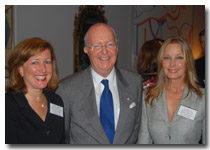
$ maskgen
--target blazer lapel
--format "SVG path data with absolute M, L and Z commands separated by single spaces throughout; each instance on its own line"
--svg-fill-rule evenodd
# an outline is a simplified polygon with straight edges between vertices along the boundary
M 127 121 L 127 117 L 129 113 L 129 106 L 131 102 L 129 95 L 127 90 L 128 84 L 123 77 L 118 69 L 116 67 L 117 81 L 117 85 L 119 94 L 120 106 L 120 113 L 116 130 L 113 144 L 120 143 L 118 142 L 119 140 L 122 141 L 123 139 L 127 139 L 128 138 L 121 135 L 123 135 L 122 132 L 127 132 L 124 129 L 125 124 Z M 124 135 L 128 135 L 129 136 L 128 134 L 124 134 Z
M 190 97 L 192 96 L 187 96 L 188 91 L 188 87 L 185 87 L 185 88 L 180 101 L 178 106 L 177 107 L 176 111 L 173 117 L 173 120 L 171 121 L 177 121 L 175 120 L 179 119 L 179 117 L 178 112 L 181 105 L 186 106 L 188 106 L 188 103 L 192 101 L 188 99 L 192 98 Z
M 81 89 L 81 91 L 84 95 L 84 99 L 85 97 L 86 99 L 83 104 L 84 111 L 83 112 L 85 117 L 84 119 L 86 120 L 87 124 L 87 133 L 88 131 L 90 135 L 98 141 L 100 142 L 98 143 L 105 143 L 109 144 L 110 143 L 102 126 L 99 119 L 96 102 L 95 91 L 92 78 L 91 71 L 91 67 L 89 67 L 86 71 L 85 75 L 86 81 L 83 85 Z
M 20 108 L 22 113 L 30 120 L 34 122 L 35 122 L 40 125 L 45 126 L 42 122 L 44 122 L 41 119 L 29 105 L 27 100 L 23 92 L 19 92 L 21 93 L 13 93 L 12 95 L 15 100 Z
M 157 100 L 154 101 L 154 104 L 157 106 L 163 120 L 165 120 L 168 124 L 169 122 L 169 120 L 167 107 L 166 95 L 165 90 L 164 88 L 162 95 L 159 96 Z
M 163 91 L 163 94 L 160 96 L 159 97 L 155 102 L 155 103 L 157 106 L 163 120 L 164 120 L 168 123 L 170 123 L 168 113 L 167 104 L 166 95 L 165 88 Z M 177 115 L 180 105 L 186 105 L 184 104 L 188 103 L 188 97 L 186 97 L 188 90 L 188 89 L 186 86 L 185 88 L 180 101 L 178 106 L 177 107 L 176 111 L 172 119 L 172 122 L 176 120 L 177 119 Z

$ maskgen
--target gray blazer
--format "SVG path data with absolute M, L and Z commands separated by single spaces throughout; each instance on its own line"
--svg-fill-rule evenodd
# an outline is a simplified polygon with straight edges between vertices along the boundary
M 203 94 L 202 99 L 199 99 L 195 93 L 190 94 L 186 97 L 188 90 L 188 88 L 185 88 L 182 98 L 171 122 L 169 122 L 169 118 L 168 116 L 165 89 L 162 95 L 157 99 L 153 101 L 153 105 L 152 107 L 149 105 L 145 106 L 145 102 L 143 97 L 142 112 L 142 117 L 141 124 L 138 141 L 138 144 L 153 144 L 151 143 L 158 144 L 198 144 L 202 134 L 202 143 L 205 144 L 205 90 L 201 89 Z M 197 111 L 194 119 L 192 120 L 187 118 L 192 113 L 185 114 L 187 117 L 180 116 L 178 113 L 181 106 L 185 106 L 186 107 Z M 145 95 L 145 93 L 142 94 Z
M 74 74 L 64 79 L 59 85 L 57 92 L 62 98 L 64 102 L 65 120 L 65 128 L 66 142 L 72 144 L 110 144 L 109 140 L 100 122 L 97 110 L 95 92 L 91 72 L 91 67 L 88 68 L 80 72 Z M 141 111 L 142 85 L 141 80 L 141 76 L 135 73 L 121 69 L 116 69 L 117 83 L 119 95 L 120 105 L 120 113 L 114 139 L 113 144 L 133 144 L 137 142 L 138 135 L 140 124 Z

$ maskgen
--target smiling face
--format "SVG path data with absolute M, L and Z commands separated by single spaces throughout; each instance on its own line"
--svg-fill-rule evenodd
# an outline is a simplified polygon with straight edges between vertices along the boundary
M 109 48 L 110 46 L 108 45 L 115 45 L 116 43 L 115 39 L 114 34 L 110 27 L 104 24 L 97 24 L 95 25 L 89 29 L 88 34 L 88 50 L 85 46 L 84 51 L 87 55 L 88 55 L 93 69 L 94 69 L 95 72 L 104 77 L 108 76 L 112 69 L 115 64 L 117 57 L 118 50 L 117 46 L 115 46 L 111 48 Z M 96 46 L 100 45 L 103 47 L 100 49 L 95 49 L 92 47 L 98 47 Z
M 168 44 L 165 49 L 163 56 L 163 60 L 162 62 L 164 74 L 166 75 L 168 79 L 173 80 L 184 80 L 186 72 L 186 66 L 184 58 L 184 55 L 179 44 L 175 43 L 171 43 L 173 44 Z
M 52 76 L 52 65 L 51 54 L 49 49 L 47 49 L 43 51 L 34 56 L 30 57 L 23 65 L 18 68 L 18 70 L 20 74 L 23 78 L 27 90 L 43 90 L 47 85 Z

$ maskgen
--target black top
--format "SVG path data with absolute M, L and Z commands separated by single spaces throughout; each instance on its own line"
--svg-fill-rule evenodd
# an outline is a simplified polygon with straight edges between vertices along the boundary
M 204 81 L 205 79 L 205 56 L 204 56 L 200 58 L 195 61 L 195 65 L 198 78 L 199 82 L 199 86 L 200 84 L 204 89 L 205 87 Z
M 8 144 L 50 144 L 65 143 L 64 137 L 64 118 L 63 113 L 63 102 L 61 98 L 56 94 L 52 92 L 44 92 L 45 95 L 48 102 L 48 110 L 45 121 L 42 120 L 30 106 L 23 92 L 17 93 L 12 92 L 8 92 L 5 96 L 5 129 L 6 127 L 5 136 L 5 143 Z

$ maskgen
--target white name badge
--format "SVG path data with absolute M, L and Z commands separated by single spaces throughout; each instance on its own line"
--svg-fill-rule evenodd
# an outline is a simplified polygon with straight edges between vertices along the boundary
M 197 111 L 191 108 L 181 105 L 179 109 L 178 114 L 179 115 L 186 118 L 193 120 L 194 120 L 194 119 L 196 115 Z
M 50 103 L 50 113 L 57 115 L 61 117 L 63 117 L 63 107 L 57 105 L 52 103 Z

